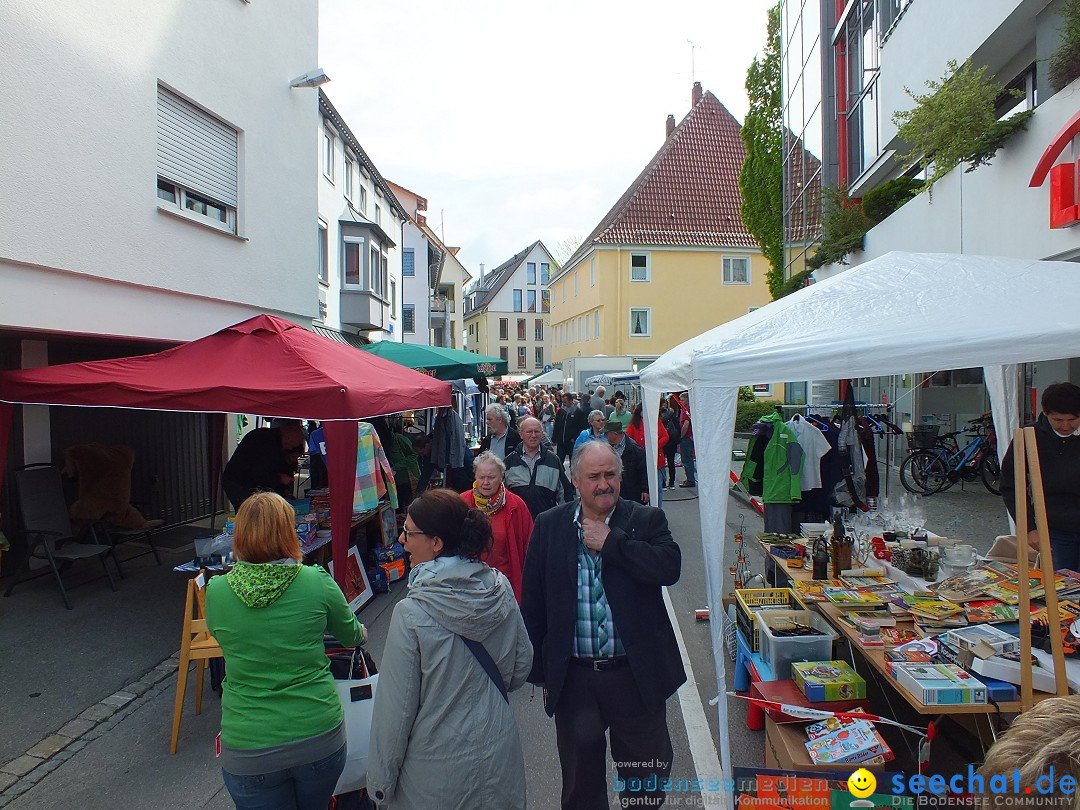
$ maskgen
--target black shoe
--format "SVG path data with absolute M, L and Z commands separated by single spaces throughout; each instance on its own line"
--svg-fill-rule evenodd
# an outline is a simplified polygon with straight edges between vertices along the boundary
M 696 482 L 684 482 L 678 485 L 682 488 L 687 488 L 696 487 Z

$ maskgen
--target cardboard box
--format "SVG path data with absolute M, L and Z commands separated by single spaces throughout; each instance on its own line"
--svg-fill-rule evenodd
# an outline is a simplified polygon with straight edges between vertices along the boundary
M 819 701 L 857 700 L 866 698 L 866 682 L 844 661 L 820 661 L 818 662 L 796 662 L 791 664 L 792 678 L 808 700 Z
M 887 763 L 863 763 L 857 766 L 829 763 L 816 764 L 812 762 L 805 745 L 808 739 L 804 726 L 800 724 L 779 724 L 766 717 L 765 767 L 770 769 L 819 772 L 854 770 L 858 766 L 876 772 L 886 771 Z
M 987 690 L 985 685 L 960 667 L 944 664 L 896 664 L 894 678 L 899 684 L 926 705 L 987 704 Z

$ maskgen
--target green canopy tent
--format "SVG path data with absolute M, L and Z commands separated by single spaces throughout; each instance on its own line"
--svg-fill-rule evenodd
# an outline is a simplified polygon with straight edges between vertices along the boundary
M 478 376 L 490 377 L 508 373 L 508 362 L 504 360 L 455 349 L 384 341 L 363 345 L 362 350 L 444 381 L 471 378 Z

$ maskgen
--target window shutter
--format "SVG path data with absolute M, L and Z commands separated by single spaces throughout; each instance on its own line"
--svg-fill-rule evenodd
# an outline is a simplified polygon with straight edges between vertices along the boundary
M 158 174 L 163 178 L 216 201 L 235 208 L 238 200 L 238 151 L 237 134 L 235 130 L 159 85 L 158 90 Z

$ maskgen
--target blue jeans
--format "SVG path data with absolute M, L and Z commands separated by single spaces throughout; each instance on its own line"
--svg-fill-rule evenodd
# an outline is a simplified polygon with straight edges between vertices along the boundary
M 694 440 L 691 438 L 683 437 L 680 441 L 680 452 L 682 463 L 686 478 L 686 483 L 690 485 L 696 485 L 696 467 L 694 457 Z
M 224 783 L 238 810 L 326 810 L 346 761 L 347 745 L 343 745 L 337 752 L 319 761 L 275 772 L 249 776 L 235 775 L 223 770 Z
M 1072 532 L 1050 529 L 1050 542 L 1053 566 L 1056 571 L 1063 568 L 1075 571 L 1080 570 L 1080 534 Z

